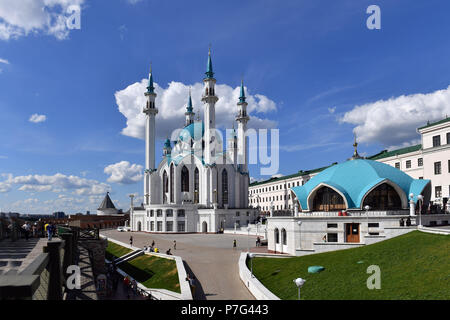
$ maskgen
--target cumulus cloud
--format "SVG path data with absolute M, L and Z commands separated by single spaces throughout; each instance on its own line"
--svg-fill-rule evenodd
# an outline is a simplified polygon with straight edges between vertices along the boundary
M 450 115 L 450 86 L 445 89 L 426 94 L 421 93 L 394 97 L 387 100 L 381 100 L 359 106 L 355 106 L 351 111 L 345 113 L 339 120 L 342 123 L 347 123 L 356 125 L 353 131 L 357 135 L 359 142 L 375 143 L 379 143 L 391 149 L 397 147 L 410 145 L 420 143 L 420 138 L 416 132 L 416 128 L 423 126 L 429 121 L 434 121 L 443 119 L 446 115 Z
M 104 172 L 111 176 L 106 180 L 111 183 L 128 184 L 132 184 L 140 181 L 143 177 L 142 173 L 143 165 L 131 164 L 127 161 L 122 161 L 117 163 L 109 165 L 110 166 L 105 167 Z
M 110 186 L 104 183 L 101 183 L 95 180 L 91 180 L 72 175 L 68 176 L 58 173 L 52 176 L 46 175 L 39 175 L 17 176 L 15 178 L 12 174 L 2 175 L 7 177 L 5 181 L 0 181 L 0 192 L 2 193 L 9 192 L 13 186 L 20 186 L 18 190 L 32 192 L 40 192 L 51 191 L 55 192 L 70 191 L 77 195 L 94 195 L 103 194 L 110 190 Z
M 157 93 L 156 104 L 159 111 L 156 118 L 156 127 L 157 138 L 161 139 L 171 136 L 172 131 L 176 129 L 184 127 L 184 122 L 189 89 L 191 87 L 193 105 L 196 116 L 203 118 L 203 105 L 201 98 L 203 91 L 203 83 L 197 83 L 190 86 L 179 82 L 170 82 L 167 88 L 164 89 L 155 83 L 155 92 Z M 124 135 L 137 138 L 144 139 L 145 120 L 145 116 L 142 112 L 146 99 L 144 95 L 147 85 L 147 79 L 140 81 L 130 85 L 126 88 L 115 93 L 116 102 L 119 110 L 126 118 L 126 127 L 121 131 Z M 231 128 L 237 111 L 237 103 L 239 96 L 239 87 L 233 88 L 225 84 L 218 84 L 216 87 L 216 95 L 220 98 L 216 104 L 216 128 Z M 263 128 L 272 128 L 276 126 L 276 122 L 268 119 L 262 118 L 258 115 L 276 111 L 277 109 L 276 103 L 263 95 L 258 94 L 252 95 L 247 92 L 247 99 L 248 105 L 247 109 L 251 119 L 248 126 L 256 129 Z
M 2 0 L 0 3 L 0 40 L 5 40 L 14 39 L 31 34 L 35 34 L 42 33 L 54 36 L 58 39 L 62 40 L 67 38 L 70 30 L 66 26 L 67 17 L 71 16 L 67 13 L 67 9 L 72 5 L 82 5 L 85 0 Z
M 46 120 L 46 115 L 33 114 L 29 119 L 29 122 L 38 123 L 47 121 Z
M 5 64 L 9 64 L 9 61 L 5 59 L 0 58 L 0 63 Z

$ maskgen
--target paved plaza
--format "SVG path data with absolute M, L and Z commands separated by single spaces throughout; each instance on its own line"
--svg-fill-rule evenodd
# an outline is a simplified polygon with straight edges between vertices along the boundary
M 241 251 L 247 251 L 247 247 L 255 248 L 256 236 L 251 236 L 228 234 L 153 234 L 138 232 L 119 232 L 115 230 L 109 230 L 101 233 L 106 236 L 123 242 L 129 244 L 129 240 L 131 235 L 133 236 L 133 246 L 141 248 L 151 245 L 152 241 L 155 241 L 155 246 L 164 254 L 170 247 L 173 254 L 181 257 L 185 263 L 186 271 L 197 278 L 195 297 L 196 300 L 254 300 L 254 298 L 239 278 L 238 261 Z M 235 238 L 237 242 L 237 247 L 233 249 L 233 241 Z M 173 241 L 176 240 L 177 245 L 175 251 L 173 248 Z

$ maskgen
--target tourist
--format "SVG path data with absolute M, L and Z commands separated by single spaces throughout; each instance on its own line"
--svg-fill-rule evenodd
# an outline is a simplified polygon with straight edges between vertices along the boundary
M 171 249 L 170 248 L 166 251 L 166 255 L 171 255 Z
M 52 239 L 53 234 L 53 230 L 54 226 L 50 223 L 47 227 L 48 241 L 51 241 Z
M 129 290 L 130 281 L 128 277 L 124 277 L 123 282 L 123 287 L 124 293 L 128 294 Z
M 156 246 L 155 245 L 155 241 L 153 239 L 151 246 L 152 247 Z
M 133 244 L 133 238 L 131 235 L 129 241 L 130 241 L 130 245 L 132 248 Z
M 37 227 L 36 222 L 32 227 L 32 234 L 33 238 L 36 238 L 37 234 Z
M 134 296 L 137 296 L 137 283 L 135 279 L 133 279 L 131 283 L 132 289 Z
M 159 252 L 159 249 L 158 248 L 154 248 L 154 252 L 157 253 Z
M 236 240 L 234 238 L 233 243 L 233 248 L 236 248 L 237 244 Z
M 176 240 L 174 240 L 174 250 L 176 250 Z
M 258 235 L 256 242 L 256 247 L 259 247 L 261 243 L 261 240 L 259 236 Z
M 30 240 L 29 239 L 30 228 L 31 228 L 28 222 L 26 222 L 22 227 L 24 231 L 26 241 Z

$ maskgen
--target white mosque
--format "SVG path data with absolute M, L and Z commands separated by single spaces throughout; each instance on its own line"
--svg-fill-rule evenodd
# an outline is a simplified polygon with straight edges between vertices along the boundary
M 146 158 L 144 180 L 144 202 L 142 207 L 130 209 L 131 230 L 136 231 L 174 233 L 191 232 L 215 233 L 220 232 L 226 228 L 241 227 L 253 222 L 256 218 L 257 211 L 248 206 L 248 190 L 249 184 L 247 139 L 245 135 L 249 119 L 244 87 L 242 82 L 236 117 L 237 128 L 228 139 L 227 150 L 223 149 L 222 135 L 215 127 L 215 105 L 219 98 L 215 93 L 215 80 L 212 66 L 211 53 L 209 53 L 202 100 L 204 104 L 204 120 L 195 119 L 190 91 L 186 111 L 186 118 L 184 127 L 173 141 L 166 140 L 163 149 L 163 158 L 159 165 L 155 167 L 155 122 L 158 112 L 155 102 L 156 96 L 154 89 L 152 71 L 150 70 L 148 86 L 145 94 L 147 101 L 143 111 L 146 116 L 145 138 L 146 142 Z

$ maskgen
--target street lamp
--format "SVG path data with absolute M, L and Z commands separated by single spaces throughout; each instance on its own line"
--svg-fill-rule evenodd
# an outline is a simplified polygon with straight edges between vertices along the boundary
M 417 198 L 420 202 L 419 211 L 419 226 L 417 227 L 422 227 L 421 218 L 421 214 L 423 202 L 423 195 L 419 194 L 417 197 Z
M 302 286 L 303 286 L 306 281 L 307 280 L 300 278 L 298 278 L 294 280 L 293 281 L 298 288 L 298 300 L 300 300 L 300 290 Z
M 247 241 L 248 247 L 248 251 L 246 252 L 249 252 L 249 236 L 251 228 L 250 226 L 247 227 L 248 235 Z
M 366 212 L 367 222 L 367 233 L 369 236 L 369 226 L 368 211 L 372 208 L 368 205 L 367 204 L 364 208 Z
M 250 260 L 251 264 L 251 276 L 253 279 L 253 262 L 252 262 L 255 255 L 253 254 L 255 253 L 248 253 L 248 256 Z
M 301 245 L 301 233 L 300 229 L 302 224 L 302 221 L 298 220 L 300 221 L 297 221 L 297 223 L 299 227 L 299 248 L 300 250 L 302 246 Z

